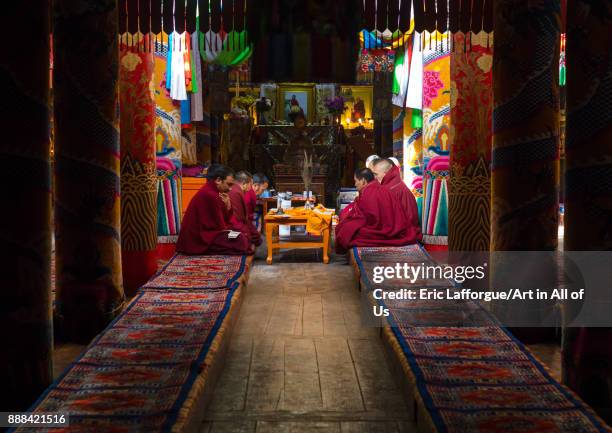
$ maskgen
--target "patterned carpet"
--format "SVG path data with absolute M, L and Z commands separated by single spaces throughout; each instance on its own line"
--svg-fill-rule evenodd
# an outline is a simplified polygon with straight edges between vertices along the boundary
M 20 428 L 18 432 L 60 431 L 103 433 L 159 432 L 170 431 L 187 418 L 186 412 L 193 408 L 193 390 L 201 387 L 224 333 L 222 329 L 232 306 L 240 295 L 241 287 L 239 283 L 246 275 L 246 257 L 193 257 L 175 256 L 164 269 L 140 290 L 130 305 L 90 344 L 86 350 L 45 392 L 34 405 L 34 412 L 61 412 L 70 414 L 70 426 L 65 429 Z
M 206 256 L 194 256 L 175 254 L 170 260 L 143 288 L 201 289 L 210 289 L 230 287 L 236 283 L 243 274 L 245 269 L 246 256 L 220 256 L 216 255 Z
M 521 342 L 516 339 L 476 302 L 446 303 L 427 301 L 402 301 L 388 302 L 372 300 L 390 308 L 387 330 L 394 352 L 408 377 L 408 381 L 414 388 L 412 392 L 426 417 L 417 420 L 423 431 L 454 433 L 486 433 L 505 432 L 538 433 L 571 433 L 612 432 L 595 413 L 572 392 L 553 378 L 547 369 Z M 370 278 L 373 266 L 395 265 L 395 263 L 432 263 L 432 259 L 423 248 L 417 245 L 403 248 L 355 248 L 352 252 L 363 287 L 372 291 L 373 284 Z M 432 281 L 436 287 L 444 286 L 444 281 Z M 447 281 L 447 286 L 455 286 L 453 282 Z M 425 282 L 417 283 L 415 287 L 421 287 Z

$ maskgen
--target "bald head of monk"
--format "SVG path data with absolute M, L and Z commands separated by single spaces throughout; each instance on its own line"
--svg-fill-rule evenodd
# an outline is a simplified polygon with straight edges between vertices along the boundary
M 216 184 L 217 188 L 220 193 L 226 193 L 230 191 L 235 182 L 234 171 L 230 168 L 224 165 L 220 164 L 214 164 L 209 167 L 207 174 L 207 182 L 213 182 Z
M 366 168 L 372 170 L 373 166 L 373 162 L 381 158 L 378 155 L 374 154 L 369 156 L 368 156 L 365 162 Z
M 242 191 L 246 193 L 250 189 L 252 188 L 253 184 L 253 176 L 247 171 L 243 170 L 236 173 L 235 180 L 241 187 Z
M 394 167 L 396 166 L 390 159 L 386 158 L 381 158 L 376 160 L 372 162 L 373 167 L 372 170 L 376 178 L 381 183 L 386 173 Z

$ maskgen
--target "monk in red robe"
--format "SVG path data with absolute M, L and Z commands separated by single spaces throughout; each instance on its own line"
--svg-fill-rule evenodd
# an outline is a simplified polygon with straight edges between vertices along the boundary
M 209 167 L 206 184 L 198 191 L 189 204 L 184 216 L 176 248 L 177 252 L 187 254 L 218 254 L 233 255 L 252 254 L 254 250 L 249 233 L 244 232 L 242 227 L 236 224 L 232 216 L 231 202 L 228 193 L 234 184 L 234 172 L 229 168 L 218 163 Z
M 383 158 L 373 161 L 373 171 L 378 181 L 391 192 L 394 197 L 400 204 L 405 214 L 411 237 L 418 241 L 422 241 L 422 235 L 419 220 L 418 208 L 415 197 L 406 185 L 401 178 L 400 169 L 390 159 Z
M 359 193 L 362 191 L 365 186 L 372 182 L 376 180 L 374 175 L 372 171 L 368 168 L 362 169 L 357 169 L 354 174 L 354 181 L 355 187 Z M 339 221 L 342 222 L 344 218 L 351 214 L 355 207 L 359 199 L 359 195 L 358 195 L 353 202 L 349 203 L 339 214 Z
M 253 221 L 253 215 L 254 215 L 257 203 L 257 195 L 253 187 L 253 180 L 251 179 L 248 190 L 245 193 L 245 200 L 247 208 L 247 214 L 249 221 Z
M 400 204 L 389 190 L 378 182 L 373 181 L 366 184 L 361 188 L 359 197 L 354 204 L 349 212 L 344 213 L 335 230 L 336 249 L 337 253 L 343 253 L 353 246 L 373 247 L 394 246 L 405 246 L 416 242 L 414 234 L 406 220 L 406 215 Z M 357 173 L 355 177 L 359 179 L 364 179 L 366 175 Z
M 249 191 L 254 193 L 252 186 L 253 182 L 252 175 L 245 171 L 241 171 L 236 174 L 236 181 L 229 193 L 235 225 L 240 227 L 242 231 L 249 234 L 251 242 L 258 247 L 262 243 L 261 235 L 252 222 L 254 207 L 250 209 L 250 204 L 247 200 L 247 195 Z

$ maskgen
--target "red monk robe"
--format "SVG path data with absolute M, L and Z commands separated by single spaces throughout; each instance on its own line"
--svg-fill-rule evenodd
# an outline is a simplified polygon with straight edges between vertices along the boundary
M 419 224 L 418 209 L 415 197 L 403 181 L 402 181 L 399 167 L 393 166 L 384 176 L 381 184 L 389 190 L 400 204 L 406 215 L 406 219 L 409 229 L 408 237 L 414 239 L 412 243 L 422 240 L 422 232 Z
M 184 216 L 176 248 L 177 252 L 187 254 L 216 254 L 235 255 L 252 254 L 250 235 L 244 232 L 232 222 L 232 212 L 221 198 L 215 182 L 209 180 L 196 194 L 189 204 Z M 234 239 L 229 239 L 228 234 L 230 230 L 241 231 L 240 235 Z
M 229 195 L 231 202 L 233 215 L 233 219 L 235 226 L 240 227 L 240 230 L 249 234 L 250 242 L 258 246 L 262 243 L 261 235 L 253 224 L 252 221 L 252 214 L 249 214 L 248 209 L 247 196 L 248 192 L 244 193 L 240 184 L 239 183 L 235 183 L 229 193 Z M 251 187 L 248 191 L 252 191 Z
M 360 192 L 359 199 L 355 202 L 350 211 L 344 214 L 335 231 L 336 245 L 336 252 L 343 253 L 353 246 L 373 247 L 394 246 L 403 246 L 415 243 L 414 233 L 406 222 L 406 214 L 395 199 L 390 191 L 379 183 L 374 181 L 365 186 Z
M 246 204 L 247 216 L 249 221 L 253 221 L 253 215 L 254 215 L 257 203 L 257 195 L 251 186 L 248 190 L 244 195 L 245 200 Z

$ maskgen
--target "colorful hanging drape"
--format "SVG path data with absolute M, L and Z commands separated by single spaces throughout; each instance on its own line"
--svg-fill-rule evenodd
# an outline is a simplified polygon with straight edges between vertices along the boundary
M 403 154 L 404 164 L 404 180 L 409 187 L 412 185 L 414 179 L 422 177 L 423 171 L 423 158 L 422 135 L 422 127 L 414 127 L 411 120 L 413 115 L 414 109 L 406 109 L 406 115 L 404 119 L 404 136 L 403 140 L 404 146 Z
M 24 22 L 33 25 L 19 43 L 6 45 L 0 64 L 0 78 L 3 84 L 3 114 L 0 119 L 3 135 L 0 150 L 4 175 L 3 208 L 0 218 L 0 303 L 2 310 L 0 317 L 0 338 L 4 347 L 0 354 L 0 382 L 2 386 L 0 405 L 3 411 L 26 411 L 52 380 L 53 331 L 50 281 L 52 218 L 51 213 L 51 194 L 49 110 L 49 65 L 50 61 L 49 30 L 50 1 L 25 1 L 3 4 L 4 30 L 12 35 L 23 34 Z
M 66 338 L 86 344 L 96 335 L 122 310 L 125 300 L 123 289 L 121 267 L 120 217 L 120 151 L 119 144 L 117 3 L 109 0 L 102 9 L 97 4 L 57 0 L 54 4 L 54 98 L 55 120 L 55 206 L 57 269 L 57 292 L 56 311 Z
M 405 115 L 406 115 L 404 108 L 393 105 L 393 156 L 399 160 L 402 165 L 403 163 L 403 148 Z M 403 168 L 401 172 L 403 173 Z
M 155 104 L 155 127 L 156 149 L 157 155 L 167 157 L 177 161 L 181 161 L 181 126 L 180 101 L 175 101 L 171 98 L 168 83 L 167 65 L 168 45 L 164 44 L 157 44 L 157 49 L 154 56 L 154 80 L 153 84 Z
M 488 42 L 486 35 L 471 35 L 471 50 L 456 50 L 451 57 L 451 109 L 453 135 L 450 158 L 449 199 L 449 251 L 488 251 L 490 246 L 490 167 L 492 136 L 492 105 L 493 101 L 492 72 L 493 57 L 492 44 L 487 48 Z M 455 44 L 461 48 L 465 42 L 465 36 L 459 33 L 453 36 Z
M 176 237 L 180 231 L 181 211 L 182 184 L 179 167 L 170 158 L 157 157 L 157 172 L 158 176 L 157 185 L 158 189 L 157 202 L 157 212 L 158 218 L 157 231 L 158 237 Z M 164 239 L 164 243 L 168 243 L 168 239 Z
M 565 153 L 566 157 L 564 219 L 565 228 L 564 249 L 574 251 L 608 251 L 612 249 L 612 136 L 612 111 L 610 107 L 612 95 L 612 37 L 612 5 L 608 2 L 593 3 L 582 0 L 568 0 L 567 19 L 567 111 Z M 563 368 L 564 381 L 591 406 L 610 421 L 612 394 L 611 342 L 612 328 L 566 328 L 564 333 Z
M 423 234 L 423 242 L 427 244 L 444 245 L 447 243 L 446 238 L 448 231 L 448 194 L 449 160 L 449 156 L 436 156 L 430 159 L 425 169 L 423 180 L 422 228 Z
M 558 230 L 559 150 L 559 71 L 560 11 L 559 2 L 547 2 L 535 4 L 527 0 L 499 0 L 495 2 L 496 12 L 494 46 L 496 63 L 493 72 L 494 102 L 493 121 L 491 249 L 495 251 L 555 250 L 557 246 Z
M 126 292 L 133 293 L 157 271 L 157 259 L 155 251 L 157 244 L 157 178 L 155 156 L 155 104 L 151 89 L 153 77 L 154 61 L 152 53 L 132 50 L 123 45 L 120 54 L 120 95 L 121 171 L 121 233 L 123 277 Z
M 464 33 L 471 32 L 476 34 L 482 31 L 490 34 L 493 30 L 493 1 L 485 0 L 472 0 L 467 2 L 460 0 L 403 0 L 399 2 L 395 0 L 367 0 L 365 1 L 357 1 L 353 6 L 358 8 L 358 13 L 363 17 L 365 28 L 371 30 L 394 32 L 398 30 L 402 32 L 409 32 L 413 30 L 420 32 L 424 31 L 433 32 L 437 31 L 442 32 L 449 30 L 454 33 L 460 31 Z
M 450 73 L 450 53 L 448 45 L 441 42 L 449 35 L 431 34 L 424 34 L 422 93 L 423 115 L 422 137 L 423 143 L 423 157 L 422 162 L 425 169 L 423 180 L 423 204 L 422 227 L 425 243 L 446 244 L 445 238 L 448 234 L 448 194 L 447 190 L 448 168 L 450 148 L 450 128 L 451 124 L 450 109 L 450 92 L 451 88 Z

